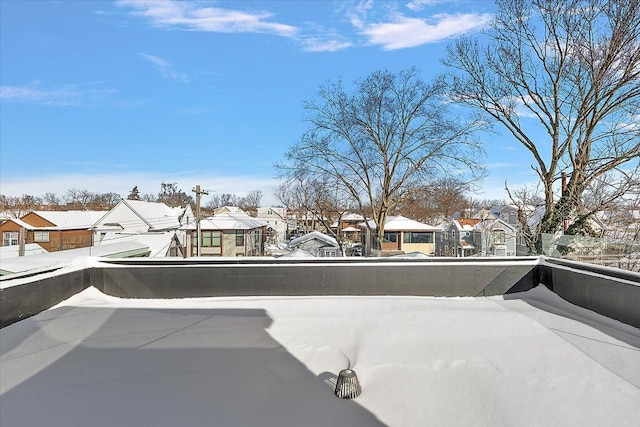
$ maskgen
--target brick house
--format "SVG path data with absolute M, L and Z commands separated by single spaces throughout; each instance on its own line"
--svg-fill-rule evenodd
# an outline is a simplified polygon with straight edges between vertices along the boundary
M 12 218 L 4 220 L 0 225 L 0 230 L 2 234 L 2 246 L 19 245 L 20 229 L 24 229 L 25 244 L 36 243 L 49 252 L 93 246 L 93 232 L 92 227 L 97 220 L 104 215 L 105 211 L 32 211 L 18 219 Z

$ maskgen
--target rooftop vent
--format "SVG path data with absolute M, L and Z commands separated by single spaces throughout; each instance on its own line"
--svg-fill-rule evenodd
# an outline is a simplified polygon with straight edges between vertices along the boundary
M 361 387 L 355 371 L 349 369 L 345 369 L 340 371 L 336 384 L 335 391 L 335 395 L 340 398 L 345 399 L 350 399 L 358 397 L 361 393 Z

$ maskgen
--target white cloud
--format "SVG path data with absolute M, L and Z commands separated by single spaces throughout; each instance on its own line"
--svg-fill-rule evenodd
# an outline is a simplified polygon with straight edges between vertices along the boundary
M 238 10 L 209 7 L 203 7 L 202 3 L 168 0 L 120 0 L 115 3 L 123 7 L 128 7 L 134 10 L 132 14 L 146 18 L 155 26 L 165 28 L 178 28 L 189 30 L 228 33 L 262 33 L 288 37 L 293 37 L 299 32 L 295 26 L 266 21 L 274 15 L 268 12 L 262 12 L 250 13 Z
M 386 50 L 392 50 L 413 47 L 425 44 L 437 42 L 470 32 L 479 30 L 486 26 L 492 19 L 492 14 L 441 14 L 435 15 L 429 20 L 421 18 L 411 18 L 400 15 L 396 15 L 390 22 L 364 25 L 361 29 L 362 34 L 366 36 L 371 44 L 380 45 Z
M 99 82 L 80 84 L 68 84 L 53 88 L 41 88 L 39 82 L 36 81 L 28 85 L 16 86 L 0 86 L 0 100 L 5 101 L 24 102 L 42 105 L 66 106 L 80 107 L 94 105 L 98 100 L 118 92 L 116 90 L 102 87 L 105 82 Z
M 172 80 L 176 82 L 185 82 L 185 83 L 189 81 L 188 76 L 184 73 L 177 72 L 170 63 L 165 60 L 161 58 L 156 56 L 143 53 L 139 53 L 140 57 L 152 63 L 157 70 L 159 71 L 163 78 Z
M 437 4 L 448 3 L 454 2 L 459 0 L 413 0 L 406 4 L 406 7 L 414 11 L 418 11 L 424 9 L 425 7 L 432 6 Z
M 307 38 L 302 41 L 304 47 L 303 50 L 310 52 L 331 52 L 343 50 L 352 46 L 352 42 L 332 39 L 311 38 Z

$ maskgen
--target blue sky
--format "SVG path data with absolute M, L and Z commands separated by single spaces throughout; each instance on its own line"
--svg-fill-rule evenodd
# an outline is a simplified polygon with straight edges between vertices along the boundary
M 447 45 L 459 34 L 477 34 L 490 20 L 495 7 L 492 1 L 425 0 L 421 1 L 192 1 L 0 1 L 0 192 L 5 195 L 42 194 L 50 191 L 62 195 L 72 187 L 98 192 L 115 191 L 125 197 L 135 184 L 144 193 L 158 193 L 161 182 L 175 182 L 188 193 L 198 183 L 212 194 L 233 193 L 240 195 L 257 188 L 264 192 L 263 205 L 275 202 L 271 194 L 276 173 L 273 166 L 304 131 L 303 101 L 313 98 L 319 86 L 329 80 L 353 81 L 377 70 L 397 71 L 416 66 L 426 81 L 444 70 L 440 62 Z M 476 198 L 504 198 L 503 181 L 516 185 L 533 181 L 529 155 L 510 138 L 499 136 L 486 136 L 489 174 Z

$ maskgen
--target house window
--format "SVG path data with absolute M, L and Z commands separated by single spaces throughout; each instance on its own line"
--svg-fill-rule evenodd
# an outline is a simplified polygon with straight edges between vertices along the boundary
M 320 255 L 323 257 L 336 257 L 338 256 L 338 252 L 337 249 L 326 249 L 322 251 L 321 250 Z
M 451 239 L 455 239 L 455 232 L 453 229 L 450 233 L 450 235 Z
M 3 246 L 14 246 L 19 244 L 18 239 L 19 241 L 19 233 L 17 232 L 3 232 Z
M 383 236 L 383 242 L 397 242 L 397 233 L 395 232 L 385 232 Z
M 505 231 L 503 230 L 496 230 L 492 231 L 493 242 L 497 244 L 506 242 L 506 238 Z
M 429 232 L 404 232 L 403 243 L 416 243 L 420 244 L 425 243 L 433 243 L 433 233 Z
M 35 231 L 34 234 L 34 242 L 38 243 L 41 242 L 49 242 L 49 232 L 47 231 Z
M 236 230 L 236 246 L 244 246 L 245 244 L 245 237 L 244 230 Z
M 221 231 L 201 231 L 202 240 L 201 247 L 221 247 Z M 193 233 L 192 244 L 194 247 L 197 246 L 197 233 Z

